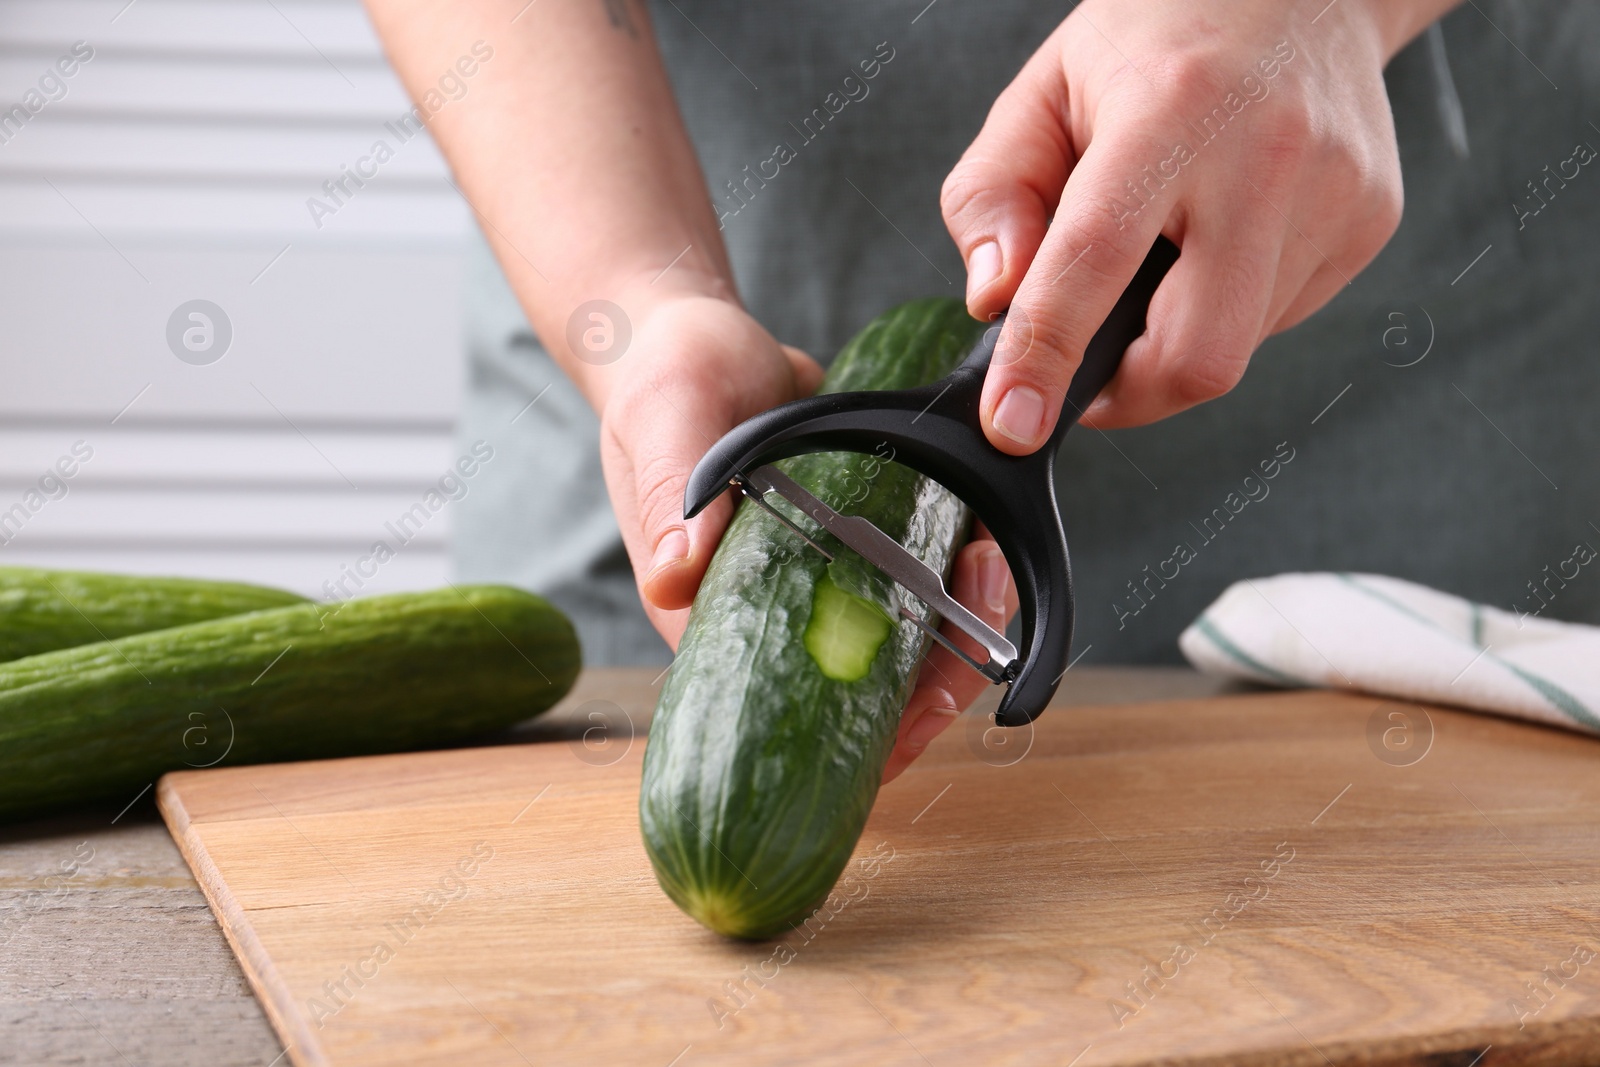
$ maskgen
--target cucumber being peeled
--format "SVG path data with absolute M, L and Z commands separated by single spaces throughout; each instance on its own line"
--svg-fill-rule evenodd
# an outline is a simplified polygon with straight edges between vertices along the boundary
M 830 536 L 825 543 L 836 556 L 832 564 L 776 519 L 747 502 L 740 506 L 707 571 L 652 723 L 641 788 L 641 825 L 646 848 L 663 890 L 688 914 L 718 933 L 741 938 L 771 937 L 801 922 L 825 900 L 852 853 L 870 810 L 929 639 L 901 615 L 892 581 Z M 777 464 L 791 477 L 840 512 L 864 516 L 937 571 L 947 572 L 970 526 L 967 507 L 940 485 L 894 462 L 887 445 L 875 454 L 835 453 L 800 456 Z M 960 365 L 982 329 L 957 300 L 931 299 L 904 304 L 879 317 L 845 347 L 824 380 L 823 392 L 908 388 L 933 382 Z M 924 605 L 908 596 L 903 603 L 932 620 Z

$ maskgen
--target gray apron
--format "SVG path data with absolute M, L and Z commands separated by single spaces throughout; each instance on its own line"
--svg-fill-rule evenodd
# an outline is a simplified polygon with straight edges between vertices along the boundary
M 1069 435 L 1059 466 L 1059 496 L 1073 556 L 1078 612 L 1077 646 L 1091 663 L 1177 663 L 1176 634 L 1232 580 L 1293 570 L 1360 570 L 1396 575 L 1522 613 L 1600 623 L 1600 572 L 1569 573 L 1576 543 L 1600 546 L 1600 471 L 1598 453 L 1600 204 L 1600 128 L 1600 10 L 1589 4 L 1478 0 L 1397 56 L 1386 74 L 1405 168 L 1406 212 L 1400 231 L 1378 259 L 1316 317 L 1263 345 L 1233 393 L 1153 426 L 1104 434 L 1079 427 Z M 939 217 L 938 190 L 997 95 L 1069 8 L 1035 3 L 951 0 L 882 3 L 682 0 L 653 7 L 657 35 L 714 199 L 744 302 L 773 335 L 827 361 L 853 332 L 892 303 L 932 294 L 962 295 L 965 271 Z M 470 383 L 460 433 L 497 450 L 456 512 L 455 553 L 460 580 L 510 582 L 547 595 L 575 618 L 588 663 L 666 664 L 669 651 L 645 619 L 605 492 L 594 415 L 539 345 L 482 243 L 473 247 L 466 305 Z M 1292 41 L 1300 50 L 1316 46 L 1309 24 Z M 780 143 L 793 158 L 770 164 Z

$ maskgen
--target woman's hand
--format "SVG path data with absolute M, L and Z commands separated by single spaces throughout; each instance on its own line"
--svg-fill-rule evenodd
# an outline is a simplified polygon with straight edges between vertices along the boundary
M 1399 224 L 1402 192 L 1397 145 L 1381 70 L 1391 54 L 1452 3 L 1442 0 L 1233 0 L 1084 1 L 1043 45 L 997 100 L 982 130 L 944 184 L 942 205 L 947 224 L 968 265 L 968 308 L 981 319 L 1012 309 L 984 389 L 981 414 L 990 441 L 1009 454 L 1029 454 L 1048 438 L 1085 347 L 1161 233 L 1176 241 L 1183 252 L 1151 303 L 1146 334 L 1129 348 L 1118 374 L 1086 414 L 1094 427 L 1138 425 L 1162 418 L 1233 388 L 1259 342 L 1319 309 L 1377 254 Z
M 779 343 L 731 298 L 678 292 L 654 300 L 642 297 L 620 301 L 632 319 L 633 337 L 627 353 L 612 368 L 610 389 L 601 404 L 601 455 L 610 498 L 648 617 L 674 650 L 687 622 L 687 610 L 732 514 L 733 501 L 727 493 L 690 521 L 683 520 L 684 489 L 695 464 L 719 437 L 749 416 L 816 391 L 823 370 L 806 353 Z

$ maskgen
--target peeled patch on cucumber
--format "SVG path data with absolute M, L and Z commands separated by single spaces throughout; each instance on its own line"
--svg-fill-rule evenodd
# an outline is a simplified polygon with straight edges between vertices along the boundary
M 892 581 L 826 532 L 821 534 L 832 561 L 771 515 L 746 501 L 736 512 L 701 585 L 652 722 L 641 784 L 640 815 L 643 842 L 662 889 L 684 912 L 720 935 L 749 939 L 771 938 L 806 921 L 827 899 L 864 829 L 896 736 L 901 713 L 922 664 L 929 640 L 903 609 L 930 623 L 938 621 L 916 598 L 899 599 Z M 896 462 L 888 442 L 873 452 L 811 454 L 780 460 L 779 469 L 842 513 L 863 516 L 938 573 L 947 573 L 971 521 L 965 505 L 945 488 Z M 935 381 L 960 364 L 983 329 L 957 300 L 938 298 L 907 303 L 880 316 L 845 346 L 825 377 L 822 392 L 907 388 Z
M 825 676 L 836 681 L 855 682 L 866 676 L 882 645 L 889 635 L 893 621 L 878 605 L 839 587 L 829 576 L 818 583 L 813 599 L 811 615 L 804 634 L 805 648 Z

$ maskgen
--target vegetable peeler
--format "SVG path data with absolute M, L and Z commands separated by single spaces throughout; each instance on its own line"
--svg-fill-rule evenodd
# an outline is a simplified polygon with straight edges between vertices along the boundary
M 943 379 L 915 389 L 834 393 L 793 401 L 750 418 L 724 435 L 695 466 L 685 493 L 685 519 L 696 515 L 732 485 L 831 558 L 831 554 L 765 498 L 774 492 L 876 567 L 979 645 L 979 658 L 969 654 L 904 607 L 901 612 L 993 683 L 1008 686 L 994 717 L 1001 726 L 1023 726 L 1042 714 L 1069 666 L 1074 609 L 1068 548 L 1055 496 L 1054 467 L 1062 438 L 1115 373 L 1128 346 L 1143 333 L 1150 299 L 1180 252 L 1165 237 L 1159 239 L 1090 343 L 1067 391 L 1060 418 L 1050 439 L 1030 456 L 1011 456 L 991 446 L 980 427 L 979 406 L 983 383 L 1001 330 L 999 321 L 985 331 L 963 363 Z M 948 595 L 942 577 L 867 520 L 838 513 L 770 464 L 777 460 L 811 452 L 871 451 L 887 443 L 896 461 L 940 483 L 964 501 L 995 538 L 1010 567 L 1019 595 L 1023 652 Z

